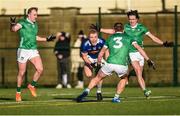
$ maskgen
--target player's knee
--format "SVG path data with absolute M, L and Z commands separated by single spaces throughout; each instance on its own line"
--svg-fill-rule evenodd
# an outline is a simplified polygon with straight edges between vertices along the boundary
M 88 78 L 92 78 L 92 73 L 90 72 L 85 72 L 86 77 Z
M 102 79 L 95 77 L 94 79 L 94 83 L 97 85 L 100 81 Z
M 43 70 L 43 67 L 39 67 L 41 68 L 37 68 L 37 72 L 40 74 L 42 74 Z
M 23 77 L 25 73 L 25 71 L 19 71 L 18 74 L 18 76 Z
M 86 75 L 87 78 L 92 78 L 92 75 Z
M 137 67 L 133 70 L 135 70 L 136 74 L 137 75 L 141 73 L 142 73 L 141 68 L 139 67 Z

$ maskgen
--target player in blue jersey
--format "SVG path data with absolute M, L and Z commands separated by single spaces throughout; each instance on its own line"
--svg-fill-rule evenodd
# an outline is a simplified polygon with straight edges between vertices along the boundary
M 82 43 L 81 47 L 81 51 L 82 59 L 83 59 L 85 63 L 84 67 L 84 71 L 86 76 L 87 77 L 91 79 L 92 79 L 93 75 L 93 68 L 96 74 L 100 68 L 98 64 L 97 66 L 97 61 L 98 55 L 103 46 L 104 46 L 105 40 L 101 38 L 98 38 L 98 32 L 95 30 L 90 30 L 89 34 L 89 38 L 85 41 Z M 102 80 L 97 86 L 97 100 L 100 101 L 102 100 L 102 96 L 101 92 Z

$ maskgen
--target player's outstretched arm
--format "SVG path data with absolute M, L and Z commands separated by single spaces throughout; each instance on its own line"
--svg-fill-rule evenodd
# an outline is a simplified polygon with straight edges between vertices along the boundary
M 46 38 L 44 37 L 36 36 L 36 40 L 39 41 L 46 41 Z
M 55 38 L 56 40 L 56 36 L 55 36 L 53 34 L 49 35 L 49 36 L 45 38 L 45 37 L 36 36 L 36 40 L 39 41 L 44 41 L 42 42 L 46 41 L 49 42 L 54 40 Z
M 100 31 L 101 32 L 108 34 L 114 34 L 115 32 L 115 30 L 113 29 L 107 29 L 101 28 Z
M 47 37 L 46 38 L 46 39 L 47 42 L 54 41 L 56 38 L 57 37 L 52 34 Z
M 164 46 L 165 47 L 173 47 L 175 45 L 173 44 L 175 43 L 166 41 L 164 42 L 149 32 L 147 35 L 156 43 Z
M 98 32 L 100 32 L 108 34 L 114 34 L 115 32 L 115 30 L 113 29 L 108 29 L 100 28 L 97 24 L 95 25 L 96 24 L 91 24 L 90 29 L 93 29 L 97 31 Z
M 148 57 L 146 53 L 137 43 L 133 43 L 133 45 L 140 53 L 145 59 L 147 62 L 149 67 L 152 67 L 155 71 L 155 63 Z

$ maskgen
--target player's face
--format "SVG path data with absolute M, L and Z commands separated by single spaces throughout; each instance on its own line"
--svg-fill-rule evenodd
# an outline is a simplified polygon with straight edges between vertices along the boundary
M 96 45 L 98 38 L 98 34 L 96 33 L 91 33 L 89 36 L 90 42 L 94 45 Z
M 131 26 L 135 26 L 137 24 L 138 20 L 135 15 L 131 15 L 128 17 L 129 21 L 129 22 Z
M 37 11 L 36 10 L 32 10 L 28 15 L 28 19 L 33 22 L 35 22 L 37 18 Z
M 78 35 L 78 38 L 82 38 L 84 36 L 82 35 Z
M 60 36 L 59 38 L 61 41 L 65 40 L 65 37 L 64 36 Z

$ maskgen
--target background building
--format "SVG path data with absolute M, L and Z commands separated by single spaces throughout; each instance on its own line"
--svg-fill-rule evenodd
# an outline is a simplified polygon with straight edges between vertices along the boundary
M 126 11 L 130 9 L 137 9 L 141 12 L 155 12 L 160 11 L 164 8 L 163 7 L 168 10 L 172 10 L 174 6 L 175 5 L 176 5 L 180 6 L 180 0 L 0 0 L 0 3 L 1 15 L 4 11 L 5 8 L 5 14 L 22 14 L 24 13 L 24 9 L 26 9 L 32 6 L 35 6 L 39 8 L 39 13 L 42 14 L 50 14 L 50 10 L 49 7 L 79 7 L 81 8 L 80 12 L 83 13 L 97 13 L 98 11 L 98 7 L 102 7 L 102 12 L 105 13 L 109 13 L 111 12 L 107 9 L 112 9 L 116 7 L 117 5 L 117 7 Z M 180 9 L 177 10 L 180 11 Z M 163 4 L 164 1 L 164 6 Z

